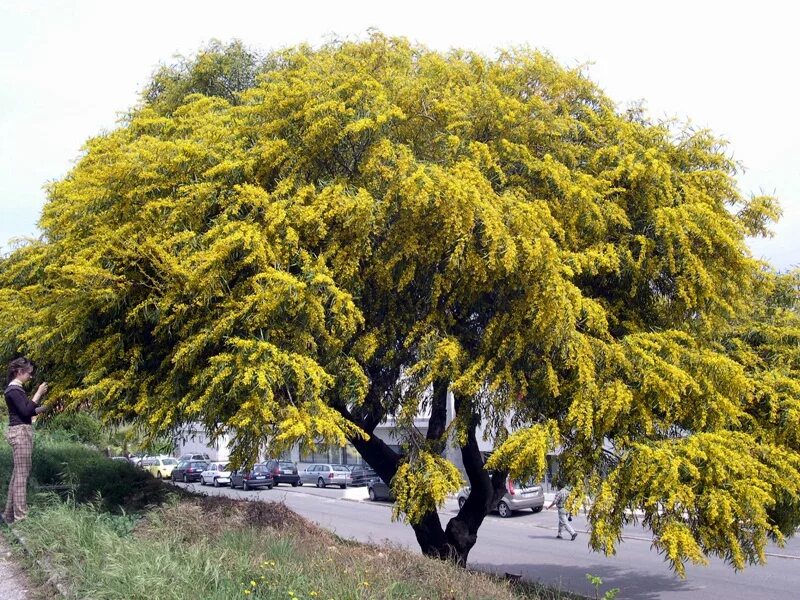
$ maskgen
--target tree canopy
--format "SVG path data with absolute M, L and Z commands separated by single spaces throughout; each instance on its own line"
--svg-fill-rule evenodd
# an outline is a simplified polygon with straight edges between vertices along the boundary
M 720 555 L 736 567 L 764 560 L 765 543 L 789 535 L 800 522 L 800 368 L 797 276 L 775 274 L 750 256 L 744 236 L 765 233 L 779 211 L 774 198 L 743 196 L 736 184 L 737 165 L 716 136 L 672 122 L 652 122 L 639 107 L 622 111 L 579 69 L 566 69 L 542 52 L 513 48 L 491 58 L 458 49 L 444 54 L 376 33 L 368 40 L 280 50 L 260 57 L 237 44 L 210 47 L 196 59 L 161 69 L 120 128 L 89 140 L 73 171 L 52 185 L 40 222 L 43 238 L 4 257 L 0 267 L 3 354 L 30 353 L 49 371 L 62 398 L 72 406 L 91 405 L 112 422 L 135 419 L 156 434 L 193 420 L 215 434 L 234 433 L 234 461 L 248 462 L 265 442 L 274 448 L 350 441 L 398 494 L 398 510 L 412 525 L 424 552 L 465 562 L 487 510 L 503 494 L 505 476 L 542 476 L 546 453 L 559 447 L 564 474 L 575 488 L 574 502 L 591 493 L 591 546 L 612 553 L 635 508 L 655 533 L 655 545 L 681 574 L 685 561 Z M 472 492 L 460 513 L 443 527 L 435 509 L 462 479 L 441 453 L 448 437 L 459 446 Z M 405 434 L 402 457 L 371 433 L 390 416 Z M 480 423 L 497 447 L 487 466 L 478 447 Z M 424 434 L 412 426 L 421 408 L 431 415 Z M 446 422 L 447 390 L 454 394 L 455 422 Z

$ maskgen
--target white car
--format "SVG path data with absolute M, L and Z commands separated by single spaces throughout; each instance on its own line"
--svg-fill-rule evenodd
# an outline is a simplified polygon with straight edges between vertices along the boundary
M 219 487 L 222 485 L 229 485 L 231 472 L 228 463 L 224 462 L 210 462 L 207 469 L 201 472 L 201 476 L 200 483 L 203 485 L 212 485 L 215 487 Z

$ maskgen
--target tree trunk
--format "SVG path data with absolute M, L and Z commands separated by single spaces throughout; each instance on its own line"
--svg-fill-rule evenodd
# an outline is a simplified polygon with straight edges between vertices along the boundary
M 490 473 L 484 469 L 485 460 L 477 442 L 476 431 L 479 419 L 465 399 L 456 396 L 455 401 L 456 413 L 470 411 L 466 443 L 460 447 L 465 470 L 470 484 L 470 493 L 457 515 L 448 522 L 445 535 L 451 558 L 460 566 L 466 566 L 469 553 L 477 540 L 477 532 L 486 516 L 504 494 L 507 474 L 503 472 Z
M 457 515 L 448 522 L 446 529 L 442 527 L 438 512 L 434 510 L 427 512 L 418 523 L 412 525 L 420 549 L 426 556 L 451 561 L 465 568 L 469 553 L 477 540 L 477 532 L 487 514 L 505 492 L 506 473 L 494 473 L 490 475 L 484 468 L 484 460 L 477 441 L 476 429 L 480 419 L 473 412 L 469 417 L 467 441 L 461 448 L 462 457 L 471 488 L 469 497 Z M 369 440 L 355 437 L 349 440 L 365 460 L 385 482 L 389 483 L 397 472 L 400 456 L 382 440 L 372 434 L 377 423 L 375 412 L 363 421 L 357 418 L 345 407 L 337 405 L 337 409 L 347 419 L 357 424 L 370 434 Z M 437 448 L 444 449 L 445 441 L 447 381 L 434 383 L 431 416 L 426 438 Z M 455 404 L 456 413 L 473 410 L 466 400 L 457 396 Z
M 506 474 L 501 472 L 489 473 L 483 468 L 484 464 L 483 456 L 479 449 L 475 433 L 477 418 L 469 426 L 467 443 L 461 447 L 462 456 L 471 487 L 469 496 L 457 515 L 450 520 L 443 532 L 438 512 L 434 511 L 427 513 L 419 524 L 412 525 L 418 542 L 423 553 L 428 556 L 440 559 L 449 560 L 462 567 L 466 566 L 469 554 L 477 539 L 477 533 L 485 517 L 505 492 Z

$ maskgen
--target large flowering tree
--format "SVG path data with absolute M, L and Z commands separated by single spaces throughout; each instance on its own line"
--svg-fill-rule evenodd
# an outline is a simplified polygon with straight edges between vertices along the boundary
M 120 128 L 90 140 L 71 174 L 51 186 L 41 221 L 42 239 L 20 247 L 0 263 L 3 353 L 27 352 L 44 364 L 65 403 L 98 409 L 109 422 L 135 420 L 154 434 L 199 421 L 213 434 L 233 433 L 235 462 L 248 462 L 265 442 L 277 451 L 293 444 L 353 444 L 397 493 L 397 511 L 410 522 L 425 553 L 465 563 L 486 513 L 504 491 L 505 476 L 541 476 L 547 451 L 559 446 L 565 475 L 581 495 L 591 494 L 592 547 L 612 553 L 631 508 L 643 511 L 658 546 L 677 570 L 712 553 L 738 566 L 763 559 L 767 539 L 783 539 L 800 521 L 800 406 L 796 277 L 776 275 L 749 257 L 744 236 L 763 233 L 778 209 L 770 197 L 743 198 L 735 184 L 736 166 L 710 133 L 649 121 L 639 109 L 622 112 L 579 70 L 564 69 L 546 55 L 527 50 L 502 51 L 494 60 L 466 51 L 436 52 L 376 33 L 367 42 L 293 48 L 258 57 L 238 45 L 212 47 L 195 58 L 161 70 Z M 458 445 L 472 492 L 458 515 L 443 525 L 435 509 L 462 481 L 455 467 L 440 455 L 448 438 Z M 386 417 L 394 417 L 405 437 L 402 457 L 371 433 Z M 481 422 L 497 448 L 487 466 L 476 439 Z M 412 427 L 421 407 L 431 415 L 424 434 Z M 455 421 L 446 420 L 447 390 L 454 394 Z

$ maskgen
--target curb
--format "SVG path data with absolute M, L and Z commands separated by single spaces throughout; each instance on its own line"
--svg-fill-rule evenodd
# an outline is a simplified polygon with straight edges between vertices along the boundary
M 45 586 L 50 586 L 56 590 L 59 598 L 67 598 L 70 596 L 68 587 L 60 581 L 60 579 L 53 569 L 49 559 L 45 555 L 41 558 L 36 558 L 30 549 L 24 537 L 4 522 L 2 526 L 5 531 L 11 534 L 13 538 L 19 545 L 26 556 L 33 561 L 36 566 L 44 573 L 46 577 Z

